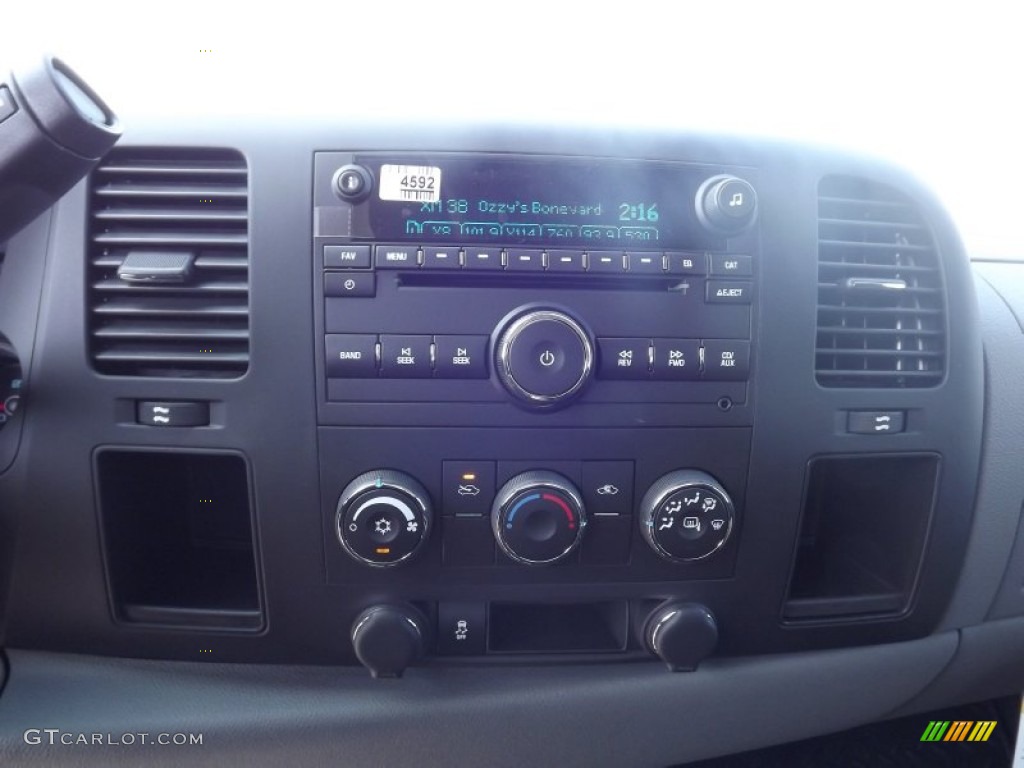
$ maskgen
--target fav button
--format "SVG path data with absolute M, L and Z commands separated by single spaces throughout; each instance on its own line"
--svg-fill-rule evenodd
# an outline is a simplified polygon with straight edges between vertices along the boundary
M 370 245 L 325 245 L 323 249 L 323 266 L 327 269 L 365 269 L 370 267 Z

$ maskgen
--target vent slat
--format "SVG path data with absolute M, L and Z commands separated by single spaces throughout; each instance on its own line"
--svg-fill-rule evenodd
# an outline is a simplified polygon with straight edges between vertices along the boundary
M 168 176 L 182 176 L 191 175 L 246 178 L 247 172 L 245 166 L 235 167 L 227 167 L 219 165 L 206 165 L 198 163 L 177 165 L 169 164 L 141 163 L 107 163 L 97 167 L 96 172 L 102 174 L 119 174 L 134 177 L 142 177 L 155 175 Z
M 248 289 L 247 281 L 241 281 L 224 279 L 218 280 L 192 281 L 181 285 L 161 283 L 155 284 L 126 282 L 115 278 L 97 281 L 92 284 L 92 289 L 97 292 L 134 293 L 140 296 L 142 292 L 185 295 L 191 295 L 198 292 L 203 293 L 247 293 Z
M 850 240 L 838 240 L 834 239 L 824 240 L 819 239 L 819 246 L 836 249 L 843 248 L 854 250 L 874 250 L 888 252 L 932 252 L 931 246 L 902 243 L 891 243 L 869 242 Z
M 834 225 L 852 228 L 858 227 L 868 229 L 906 231 L 926 231 L 926 227 L 922 225 L 910 222 L 904 222 L 869 220 L 852 220 L 839 218 L 823 217 L 818 217 L 819 224 L 826 225 Z
M 905 388 L 938 386 L 946 371 L 945 288 L 938 254 L 930 231 L 914 205 L 895 189 L 866 180 L 848 177 L 826 177 L 819 184 L 819 222 L 816 378 L 821 386 L 845 388 Z M 866 281 L 894 281 L 892 289 L 856 289 Z
M 197 339 L 215 341 L 248 341 L 249 334 L 246 328 L 190 327 L 178 323 L 170 322 L 158 325 L 148 325 L 140 323 L 123 322 L 115 326 L 97 328 L 93 334 L 96 339 L 153 339 L 164 340 Z
M 163 208 L 155 209 L 139 208 L 108 208 L 94 212 L 94 219 L 106 222 L 126 221 L 131 222 L 188 222 L 199 221 L 204 223 L 211 222 L 244 222 L 248 219 L 246 210 L 216 209 L 191 208 L 171 209 Z
M 247 199 L 247 188 L 243 186 L 220 184 L 205 184 L 152 183 L 140 184 L 117 182 L 111 182 L 95 188 L 92 193 L 102 198 L 117 197 L 133 199 L 159 198 L 160 197 L 204 200 L 218 198 L 242 201 Z
M 165 232 L 161 233 L 132 231 L 133 232 L 103 232 L 93 235 L 93 242 L 102 245 L 140 245 L 161 246 L 165 245 L 176 246 L 196 245 L 211 246 L 245 246 L 249 243 L 246 233 L 212 232 Z
M 235 304 L 199 299 L 178 298 L 180 299 L 163 298 L 159 299 L 150 298 L 148 299 L 113 299 L 92 307 L 92 312 L 97 315 L 146 316 L 144 315 L 182 317 L 210 317 L 231 316 L 248 317 L 248 307 L 244 304 Z
M 939 337 L 944 336 L 944 332 L 939 330 L 917 329 L 908 329 L 902 330 L 887 328 L 872 328 L 818 325 L 818 335 L 869 336 L 886 336 L 907 338 L 928 337 Z
M 89 262 L 90 350 L 95 370 L 108 375 L 189 378 L 233 378 L 246 373 L 249 357 L 248 296 L 248 172 L 243 156 L 235 151 L 195 149 L 123 149 L 115 149 L 105 163 L 92 172 L 90 249 Z M 142 283 L 120 280 L 118 272 L 128 254 L 180 252 L 194 255 L 191 266 L 178 283 Z

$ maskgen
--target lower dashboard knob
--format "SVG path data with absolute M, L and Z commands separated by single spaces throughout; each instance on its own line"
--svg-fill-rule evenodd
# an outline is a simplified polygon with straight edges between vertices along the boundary
M 358 659 L 371 673 L 373 677 L 401 677 L 405 670 L 422 656 L 426 647 L 427 625 L 421 613 L 410 605 L 381 605 L 372 607 L 362 612 L 353 623 L 351 637 L 353 649 Z
M 643 632 L 645 644 L 650 651 L 660 657 L 672 671 L 691 671 L 697 668 L 700 662 L 712 653 L 717 644 L 718 636 L 717 623 L 711 611 L 700 603 L 670 602 L 658 607 L 646 621 Z
M 708 557 L 722 548 L 732 532 L 735 516 L 732 501 L 722 485 L 706 473 L 694 470 L 678 470 L 663 476 L 652 485 L 643 498 L 640 517 L 641 533 L 648 545 L 661 557 L 671 561 L 682 562 L 698 560 Z
M 339 499 L 336 514 L 336 533 L 341 544 L 347 553 L 357 560 L 370 566 L 383 567 L 393 566 L 408 560 L 418 552 L 428 539 L 432 517 L 429 495 L 420 483 L 406 474 L 392 470 L 375 470 L 358 476 L 346 486 Z
M 564 559 L 578 546 L 586 525 L 586 517 L 580 493 L 569 480 L 556 473 L 547 471 L 531 471 L 513 477 L 499 490 L 492 507 L 491 519 L 494 536 L 504 553 L 517 562 L 528 565 L 551 564 Z

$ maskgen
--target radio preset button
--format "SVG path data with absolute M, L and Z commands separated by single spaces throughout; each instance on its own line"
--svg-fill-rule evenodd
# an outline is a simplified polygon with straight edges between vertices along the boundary
M 422 267 L 425 269 L 460 269 L 460 249 L 457 247 L 445 248 L 447 247 L 427 247 L 423 249 L 423 260 Z
M 368 269 L 371 265 L 369 245 L 325 245 L 323 249 L 323 268 L 328 269 Z
M 382 335 L 381 340 L 381 374 L 386 377 L 422 378 L 431 376 L 430 352 L 431 336 Z
M 707 271 L 706 258 L 705 254 L 701 253 L 670 252 L 666 254 L 666 264 L 667 270 L 670 274 L 679 275 L 704 275 Z
M 750 342 L 745 340 L 704 340 L 704 378 L 710 380 L 747 380 L 749 372 Z
M 625 271 L 625 257 L 622 253 L 608 252 L 588 252 L 588 269 L 590 272 L 621 273 Z
M 585 269 L 584 253 L 582 251 L 562 250 L 550 250 L 547 252 L 548 258 L 548 271 L 581 272 Z
M 700 378 L 700 340 L 655 338 L 653 343 L 654 353 L 653 375 L 655 379 L 668 380 L 696 380 Z
M 371 272 L 329 272 L 324 274 L 324 292 L 326 297 L 371 297 L 375 295 L 375 274 Z
M 748 255 L 716 254 L 711 254 L 710 259 L 712 275 L 732 276 L 741 277 L 748 277 L 752 275 L 752 258 Z
M 626 256 L 626 263 L 630 272 L 636 274 L 662 274 L 664 270 L 664 261 L 661 253 L 630 252 Z
M 499 247 L 492 248 L 480 247 L 467 247 L 465 250 L 465 268 L 477 270 L 502 270 L 502 249 Z
M 486 354 L 488 337 L 482 336 L 443 335 L 435 337 L 435 369 L 437 377 L 448 378 L 487 378 Z
M 377 336 L 373 335 L 349 334 L 327 334 L 325 344 L 326 348 L 327 374 L 328 378 L 374 378 L 377 372 L 376 351 Z
M 396 245 L 376 245 L 375 265 L 381 269 L 405 269 L 418 267 L 418 246 Z
M 506 269 L 510 271 L 542 271 L 544 267 L 543 251 L 534 249 L 507 249 Z
M 751 300 L 752 283 L 748 281 L 707 280 L 706 299 L 708 303 L 750 304 Z
M 649 375 L 649 357 L 651 343 L 649 339 L 608 338 L 598 338 L 599 356 L 599 377 L 605 379 L 647 379 Z

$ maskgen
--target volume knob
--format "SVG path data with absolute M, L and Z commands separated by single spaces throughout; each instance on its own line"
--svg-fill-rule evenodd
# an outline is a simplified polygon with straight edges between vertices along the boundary
M 593 346 L 589 336 L 578 322 L 564 313 L 552 310 L 539 310 L 526 313 L 512 319 L 498 334 L 495 346 L 495 369 L 503 385 L 521 404 L 539 408 L 550 407 L 566 402 L 579 393 L 591 375 L 594 357 Z

